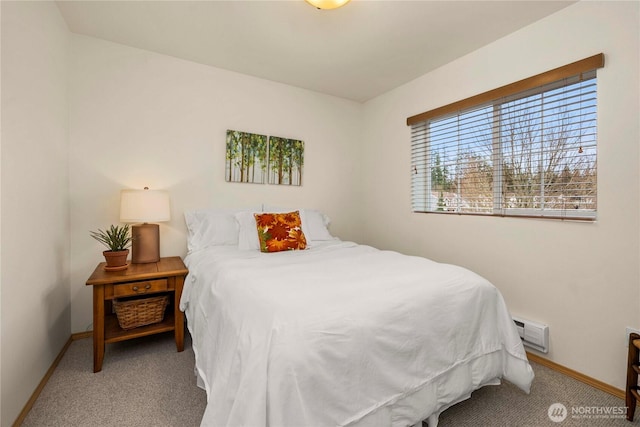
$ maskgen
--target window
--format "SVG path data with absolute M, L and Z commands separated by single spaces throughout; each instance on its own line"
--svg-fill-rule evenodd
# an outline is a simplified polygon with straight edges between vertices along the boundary
M 483 94 L 409 118 L 406 122 L 411 125 L 412 161 L 412 206 L 414 212 L 431 212 L 509 216 L 541 217 L 595 220 L 597 208 L 597 112 L 596 69 L 604 66 L 604 56 L 600 54 Z

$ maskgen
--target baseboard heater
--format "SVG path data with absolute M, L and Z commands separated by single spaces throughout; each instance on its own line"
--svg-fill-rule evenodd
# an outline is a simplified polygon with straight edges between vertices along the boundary
M 548 353 L 549 337 L 549 329 L 547 325 L 542 324 L 517 317 L 511 316 L 516 326 L 519 335 L 524 345 L 544 353 Z

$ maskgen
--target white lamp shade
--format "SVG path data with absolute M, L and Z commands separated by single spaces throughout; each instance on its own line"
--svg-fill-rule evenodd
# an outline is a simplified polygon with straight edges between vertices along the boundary
M 170 220 L 170 207 L 169 194 L 165 191 L 144 189 L 146 190 L 121 190 L 120 221 L 126 223 L 132 223 L 161 222 Z

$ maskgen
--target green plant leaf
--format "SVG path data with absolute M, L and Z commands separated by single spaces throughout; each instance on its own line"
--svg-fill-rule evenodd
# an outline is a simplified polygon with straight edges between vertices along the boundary
M 130 247 L 132 238 L 131 238 L 129 225 L 127 224 L 121 226 L 112 225 L 106 230 L 99 229 L 96 231 L 90 231 L 90 236 L 105 246 L 111 251 L 119 251 L 124 250 Z

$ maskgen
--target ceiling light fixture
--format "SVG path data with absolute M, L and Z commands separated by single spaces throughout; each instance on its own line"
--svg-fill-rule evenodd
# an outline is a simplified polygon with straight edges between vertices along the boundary
M 304 0 L 308 3 L 316 8 L 325 10 L 338 8 L 346 4 L 351 0 Z

